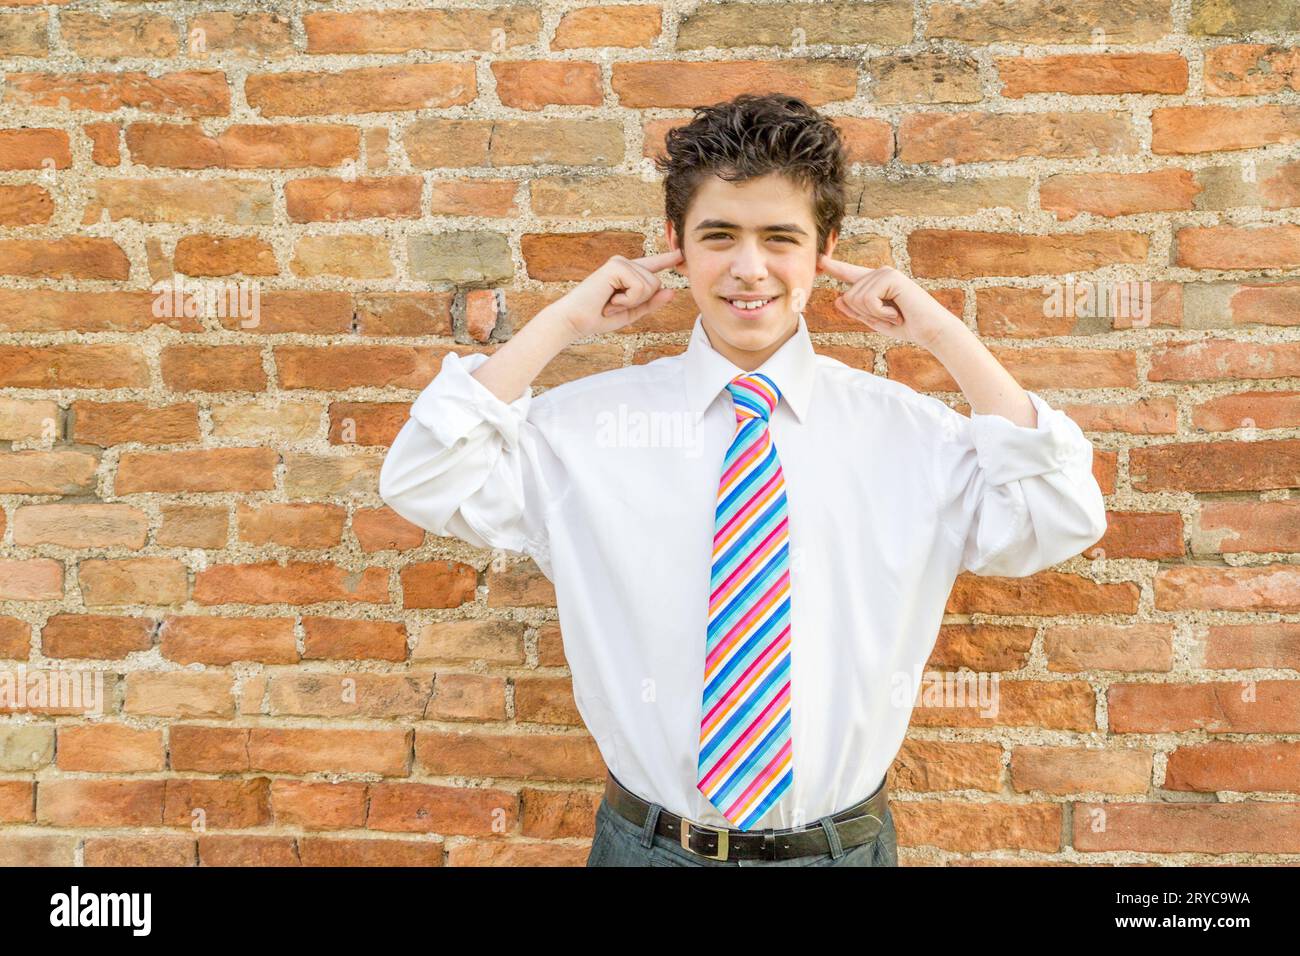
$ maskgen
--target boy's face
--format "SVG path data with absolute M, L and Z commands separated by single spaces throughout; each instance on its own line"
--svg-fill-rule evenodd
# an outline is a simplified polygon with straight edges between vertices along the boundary
M 683 248 L 683 260 L 675 270 L 686 277 L 711 345 L 738 367 L 753 372 L 796 331 L 799 314 L 805 310 L 819 265 L 811 186 L 800 186 L 778 173 L 745 182 L 730 182 L 713 175 L 698 188 L 685 217 L 683 236 L 677 237 L 670 221 L 667 228 L 669 248 Z M 771 298 L 762 308 L 748 310 L 727 300 L 732 297 Z M 826 252 L 831 255 L 838 236 L 832 231 Z

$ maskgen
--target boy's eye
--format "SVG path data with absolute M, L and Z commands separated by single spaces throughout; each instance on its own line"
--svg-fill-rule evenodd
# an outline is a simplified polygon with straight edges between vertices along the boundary
M 730 238 L 729 234 L 721 233 L 713 233 L 703 237 L 705 241 L 711 240 L 717 238 Z M 791 237 L 780 235 L 776 235 L 769 238 L 791 243 L 796 242 Z

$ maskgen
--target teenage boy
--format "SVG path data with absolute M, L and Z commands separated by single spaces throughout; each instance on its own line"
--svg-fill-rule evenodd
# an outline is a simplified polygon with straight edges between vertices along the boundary
M 532 319 L 492 354 L 446 355 L 439 373 L 418 397 L 381 468 L 380 495 L 397 513 L 439 536 L 530 555 L 553 583 L 575 702 L 609 770 L 588 865 L 897 865 L 896 837 L 885 788 L 957 573 L 1027 576 L 1081 553 L 1106 530 L 1103 497 L 1091 471 L 1093 448 L 1073 420 L 1015 382 L 964 323 L 898 269 L 864 269 L 832 259 L 845 204 L 846 156 L 834 125 L 796 97 L 746 95 L 708 108 L 668 134 L 664 156 L 667 252 L 635 259 L 615 256 Z M 887 338 L 924 349 L 946 368 L 971 407 L 969 418 L 905 385 L 814 352 L 803 312 L 818 273 L 845 284 L 835 308 Z M 659 275 L 670 267 L 686 278 L 698 312 L 686 352 L 573 380 L 534 397 L 530 383 L 570 343 L 627 327 L 672 300 Z

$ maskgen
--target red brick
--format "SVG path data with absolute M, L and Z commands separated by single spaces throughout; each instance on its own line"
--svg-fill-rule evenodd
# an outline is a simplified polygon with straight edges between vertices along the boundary
M 603 96 L 600 68 L 597 64 L 578 61 L 512 61 L 494 60 L 490 65 L 496 81 L 498 97 L 504 106 L 518 109 L 539 110 L 549 105 L 602 106 Z
M 17 128 L 0 130 L 0 170 L 43 170 L 66 169 L 72 165 L 71 152 L 67 133 L 59 129 Z
M 109 112 L 124 108 L 133 108 L 148 112 L 194 116 L 224 116 L 230 112 L 230 92 L 225 74 L 217 70 L 195 70 L 152 75 L 142 71 L 67 73 L 7 73 L 4 103 L 24 107 L 48 107 Z
M 250 107 L 265 116 L 341 114 L 418 110 L 435 108 L 442 109 L 471 102 L 477 94 L 473 63 L 437 62 L 431 63 L 368 67 L 332 72 L 310 72 L 302 71 L 250 74 L 245 81 L 245 96 Z
M 284 124 L 233 125 L 214 135 L 207 134 L 197 125 L 136 122 L 126 126 L 126 140 L 133 162 L 147 166 L 188 169 L 218 168 L 235 169 L 292 168 L 308 166 L 328 167 L 359 158 L 360 131 L 356 126 L 321 124 Z
M 422 180 L 418 175 L 386 178 L 361 178 L 350 180 L 324 177 L 290 180 L 285 185 L 286 212 L 294 222 L 355 221 L 378 218 L 398 219 L 419 217 Z
M 1037 57 L 998 57 L 993 61 L 1003 86 L 1001 95 L 1017 99 L 1027 94 L 1057 92 L 1078 95 L 1111 95 L 1129 93 L 1180 94 L 1187 90 L 1188 69 L 1186 60 L 1177 53 L 1138 53 L 1061 55 Z
M 121 247 L 112 239 L 89 237 L 66 237 L 57 239 L 0 239 L 0 273 L 33 278 L 114 279 L 124 280 L 129 277 L 130 263 Z
M 535 43 L 540 38 L 541 12 L 519 4 L 479 9 L 396 9 L 308 13 L 302 17 L 308 52 L 313 54 L 344 53 L 403 53 L 415 50 L 444 51 L 501 51 L 518 45 Z

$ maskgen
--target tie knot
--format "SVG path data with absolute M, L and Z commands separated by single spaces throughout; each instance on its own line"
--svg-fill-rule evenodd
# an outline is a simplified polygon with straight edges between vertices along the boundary
M 737 422 L 740 423 L 748 419 L 761 418 L 764 422 L 768 422 L 780 396 L 779 389 L 770 377 L 762 373 L 749 373 L 737 377 L 726 386 L 732 396 Z

